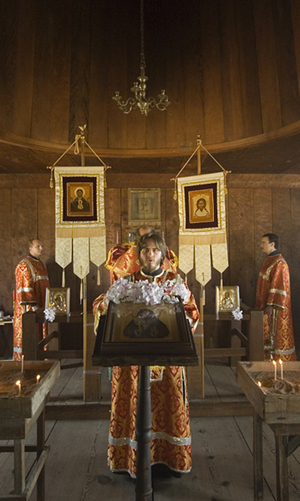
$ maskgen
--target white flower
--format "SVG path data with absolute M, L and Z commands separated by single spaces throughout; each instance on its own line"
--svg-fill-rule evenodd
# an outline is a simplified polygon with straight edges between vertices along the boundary
M 125 302 L 144 303 L 148 305 L 152 305 L 159 304 L 163 302 L 173 303 L 178 302 L 178 295 L 182 298 L 183 302 L 186 302 L 189 298 L 189 292 L 185 286 L 176 279 L 172 280 L 168 280 L 165 284 L 161 286 L 157 282 L 150 283 L 146 280 L 142 280 L 134 282 L 130 282 L 123 278 L 121 278 L 113 283 L 106 294 L 107 300 L 112 301 L 118 304 L 121 302 Z
M 44 310 L 45 318 L 46 321 L 53 322 L 55 320 L 55 316 L 56 316 L 55 312 L 53 308 L 48 308 Z
M 232 316 L 233 316 L 235 320 L 242 320 L 243 318 L 243 313 L 240 309 L 239 306 L 238 308 L 232 311 Z

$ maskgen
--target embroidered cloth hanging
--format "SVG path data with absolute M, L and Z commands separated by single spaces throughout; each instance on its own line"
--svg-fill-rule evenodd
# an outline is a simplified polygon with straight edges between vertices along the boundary
M 54 167 L 55 185 L 55 214 L 56 240 L 55 257 L 56 261 L 63 269 L 73 261 L 73 272 L 82 280 L 89 272 L 89 262 L 91 261 L 98 267 L 106 260 L 106 241 L 104 199 L 104 179 L 105 167 L 99 166 L 87 167 Z
M 226 238 L 225 186 L 223 173 L 214 173 L 212 174 L 192 176 L 181 178 L 177 177 L 177 189 L 179 220 L 179 267 L 186 275 L 194 266 L 196 279 L 204 286 L 211 278 L 211 265 L 221 273 L 228 267 L 228 258 Z

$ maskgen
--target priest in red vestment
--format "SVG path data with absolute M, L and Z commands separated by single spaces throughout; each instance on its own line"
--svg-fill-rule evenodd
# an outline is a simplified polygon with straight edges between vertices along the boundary
M 295 361 L 296 357 L 292 322 L 291 299 L 289 267 L 285 259 L 277 250 L 278 244 L 278 236 L 272 233 L 268 233 L 262 236 L 261 244 L 261 248 L 268 256 L 260 271 L 257 285 L 256 298 L 256 308 L 264 311 L 264 328 L 265 358 L 269 360 L 271 354 L 274 360 Z
M 173 473 L 189 472 L 191 468 L 191 437 L 188 395 L 185 368 L 176 366 L 164 367 L 151 367 L 151 405 L 152 423 L 151 464 L 165 464 Z M 128 472 L 132 477 L 136 477 L 136 458 L 137 454 L 136 431 L 136 422 L 139 366 L 113 367 L 111 412 L 108 451 L 108 464 L 112 472 Z M 179 275 L 175 275 L 174 272 L 162 269 L 161 266 L 165 258 L 166 246 L 160 235 L 151 232 L 142 236 L 137 245 L 137 250 L 142 269 L 134 273 L 128 278 L 131 282 L 144 281 L 168 286 L 168 294 L 172 294 L 172 289 L 177 286 L 181 287 L 184 292 L 184 305 L 186 316 L 190 323 L 192 330 L 196 327 L 199 317 L 199 313 L 193 296 Z M 103 294 L 94 301 L 93 307 L 96 322 L 107 310 L 108 304 L 107 295 Z
M 110 277 L 111 283 L 120 278 L 131 274 L 141 269 L 141 265 L 138 258 L 136 246 L 139 238 L 145 234 L 154 231 L 154 229 L 147 225 L 142 225 L 136 230 L 135 241 L 122 244 L 117 244 L 109 251 L 105 266 L 110 272 Z M 174 252 L 167 247 L 166 250 L 166 255 L 162 264 L 162 269 L 172 270 L 175 274 L 178 264 L 178 260 Z
M 49 287 L 49 280 L 46 267 L 40 259 L 43 250 L 42 243 L 37 239 L 29 240 L 29 255 L 18 264 L 15 270 L 16 286 L 16 294 L 14 318 L 14 337 L 13 346 L 14 360 L 21 360 L 22 354 L 22 315 L 25 311 L 24 307 L 20 303 L 23 301 L 31 301 L 36 302 L 36 306 L 28 306 L 29 311 L 33 311 L 39 308 L 45 308 L 45 302 L 46 288 Z M 46 333 L 45 324 L 43 330 L 44 337 Z

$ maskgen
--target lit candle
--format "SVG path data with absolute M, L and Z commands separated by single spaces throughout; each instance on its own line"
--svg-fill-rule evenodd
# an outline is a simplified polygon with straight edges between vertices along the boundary
M 274 370 L 274 380 L 278 379 L 277 378 L 277 364 L 275 360 L 273 360 Z
M 283 362 L 280 358 L 279 361 L 280 367 L 281 379 L 282 381 L 283 379 Z
M 162 238 L 164 241 L 164 231 L 162 231 Z
M 18 385 L 19 393 L 18 391 L 18 396 L 21 396 L 21 381 L 19 380 L 15 383 L 17 387 Z
M 24 355 L 22 355 L 21 358 L 21 371 L 23 374 L 24 370 Z
M 38 375 L 36 377 L 36 382 L 39 383 L 41 377 L 42 376 Z
M 260 388 L 261 388 L 262 384 L 259 380 L 258 383 L 257 383 Z
M 118 244 L 118 231 L 116 231 L 116 244 Z

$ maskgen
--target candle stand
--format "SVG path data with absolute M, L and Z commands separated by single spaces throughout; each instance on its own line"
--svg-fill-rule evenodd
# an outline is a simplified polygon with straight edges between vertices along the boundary
M 239 362 L 237 366 L 237 381 L 243 391 L 253 407 L 253 455 L 254 477 L 254 500 L 263 500 L 263 441 L 262 428 L 263 422 L 269 425 L 274 433 L 276 448 L 276 467 L 277 501 L 289 501 L 288 476 L 288 456 L 294 452 L 300 444 L 300 362 L 283 362 L 283 379 L 277 376 L 276 382 L 273 364 L 269 362 Z
M 0 363 L 0 440 L 13 440 L 14 445 L 0 446 L 0 452 L 14 452 L 14 493 L 6 495 L 0 495 L 0 501 L 27 501 L 30 497 L 35 486 L 37 483 L 37 501 L 45 501 L 45 462 L 50 449 L 45 444 L 45 406 L 49 393 L 60 373 L 60 365 L 58 361 L 24 361 L 24 372 L 21 372 L 21 362 L 7 361 Z M 36 460 L 27 478 L 25 468 L 25 452 L 36 452 Z M 37 441 L 35 446 L 25 446 L 25 440 L 35 423 L 37 423 Z M 16 380 L 20 381 L 20 394 L 16 384 Z

